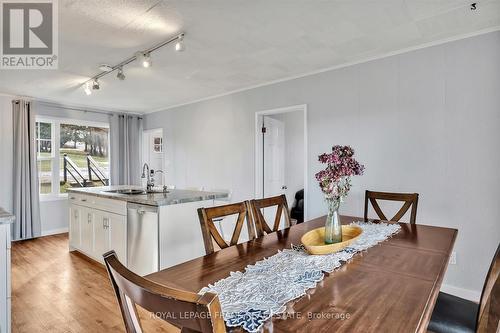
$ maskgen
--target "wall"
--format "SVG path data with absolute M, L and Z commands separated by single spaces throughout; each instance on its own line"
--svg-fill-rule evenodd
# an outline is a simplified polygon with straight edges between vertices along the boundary
M 309 218 L 325 214 L 326 209 L 314 177 L 320 166 L 317 161 L 317 155 L 330 149 L 333 144 L 350 144 L 356 149 L 356 157 L 366 165 L 365 176 L 354 178 L 352 191 L 341 209 L 342 214 L 363 214 L 364 189 L 420 192 L 418 223 L 458 228 L 459 232 L 455 246 L 458 264 L 449 266 L 444 282 L 457 293 L 478 297 L 492 256 L 500 239 L 500 205 L 496 202 L 500 194 L 499 152 L 500 133 L 500 31 L 348 67 L 245 91 L 148 115 L 145 120 L 145 128 L 163 127 L 169 160 L 168 181 L 181 187 L 188 183 L 199 183 L 207 186 L 232 188 L 234 200 L 250 199 L 254 192 L 254 112 L 299 104 L 308 104 Z
M 304 112 L 300 111 L 296 111 L 292 112 L 287 112 L 279 114 L 269 115 L 269 117 L 282 121 L 285 127 L 285 184 L 288 188 L 285 192 L 290 208 L 293 204 L 296 192 L 304 188 Z
M 4 208 L 8 211 L 12 212 L 13 208 L 12 182 L 13 166 L 13 130 L 12 107 L 11 100 L 12 102 L 13 97 L 0 94 L 0 154 L 1 158 L 0 169 L 0 183 L 1 187 L 0 194 L 0 207 Z

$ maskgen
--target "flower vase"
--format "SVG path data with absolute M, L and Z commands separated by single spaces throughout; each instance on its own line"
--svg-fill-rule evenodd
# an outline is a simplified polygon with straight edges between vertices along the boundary
M 342 230 L 341 226 L 340 219 L 338 212 L 339 205 L 337 204 L 335 205 L 330 205 L 325 225 L 325 244 L 332 244 L 342 242 Z

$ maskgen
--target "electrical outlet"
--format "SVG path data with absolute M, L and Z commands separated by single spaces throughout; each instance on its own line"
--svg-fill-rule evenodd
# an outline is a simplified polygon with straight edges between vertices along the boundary
M 452 252 L 449 259 L 449 264 L 452 265 L 456 265 L 457 263 L 457 258 L 456 253 L 457 252 L 453 251 Z

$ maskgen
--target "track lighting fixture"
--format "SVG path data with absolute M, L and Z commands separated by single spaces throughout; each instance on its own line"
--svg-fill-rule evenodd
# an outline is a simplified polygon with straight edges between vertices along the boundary
M 101 64 L 99 67 L 100 70 L 104 72 L 111 72 L 113 69 L 113 67 L 107 64 Z
M 144 68 L 148 68 L 152 66 L 152 64 L 151 57 L 149 52 L 144 52 L 140 51 L 136 53 L 136 57 L 138 61 Z
M 142 67 L 148 68 L 152 66 L 151 53 L 167 45 L 175 42 L 175 50 L 180 52 L 185 50 L 184 39 L 185 34 L 184 32 L 161 42 L 145 50 L 137 52 L 132 56 L 115 65 L 101 64 L 99 68 L 101 72 L 93 76 L 84 83 L 83 87 L 86 94 L 91 95 L 93 90 L 99 90 L 100 88 L 99 79 L 115 71 L 118 71 L 116 77 L 120 80 L 125 80 L 126 77 L 124 73 L 123 67 L 132 63 L 137 60 Z
M 181 52 L 185 50 L 185 47 L 183 39 L 184 38 L 184 34 L 180 34 L 182 35 L 179 35 L 178 39 L 175 45 L 175 50 L 179 52 Z
M 86 95 L 91 95 L 92 93 L 92 91 L 90 81 L 89 81 L 84 84 L 84 90 Z
M 125 80 L 125 76 L 123 72 L 123 68 L 121 66 L 118 70 L 117 77 L 120 80 Z

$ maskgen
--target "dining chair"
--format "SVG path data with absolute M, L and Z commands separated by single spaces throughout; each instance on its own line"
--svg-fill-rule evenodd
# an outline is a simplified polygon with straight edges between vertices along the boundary
M 288 207 L 286 196 L 283 194 L 278 196 L 260 199 L 254 199 L 250 201 L 250 204 L 255 221 L 256 228 L 258 237 L 262 236 L 266 233 L 271 233 L 279 230 L 279 227 L 281 220 L 282 215 L 284 215 L 285 223 L 286 228 L 290 227 L 292 224 Z M 276 216 L 275 214 L 272 230 L 266 221 L 261 209 L 273 207 L 275 206 L 277 207 Z
M 136 305 L 141 307 L 150 312 L 155 314 L 155 318 L 159 318 L 181 329 L 181 332 L 199 332 L 206 333 L 210 332 L 221 333 L 226 331 L 219 300 L 216 294 L 212 293 L 199 294 L 172 288 L 155 283 L 134 273 L 121 264 L 114 251 L 109 251 L 103 255 L 107 271 L 119 305 L 127 333 L 139 333 L 143 332 Z
M 224 198 L 218 198 L 214 201 L 219 202 L 230 203 L 232 199 L 232 192 L 230 189 L 210 188 L 206 190 L 210 192 L 224 193 L 228 195 Z M 222 225 L 222 221 L 225 219 L 222 217 L 220 218 L 214 219 L 214 222 L 216 222 L 218 226 L 219 231 L 223 239 L 225 239 L 225 235 L 223 226 Z
M 500 328 L 500 243 L 489 268 L 483 288 L 479 304 L 474 302 L 441 292 L 439 293 L 428 328 L 428 331 L 436 333 L 465 332 L 499 332 Z
M 419 194 L 417 193 L 400 193 L 380 192 L 370 191 L 366 190 L 365 195 L 364 220 L 366 223 L 368 220 L 368 202 L 370 202 L 373 208 L 378 216 L 380 220 L 392 221 L 397 222 L 402 218 L 411 207 L 410 222 L 411 224 L 415 224 L 416 220 L 417 207 Z M 404 202 L 402 207 L 399 210 L 392 218 L 388 219 L 378 204 L 377 200 L 388 201 L 393 201 Z
M 237 244 L 240 238 L 242 228 L 246 220 L 249 241 L 255 238 L 254 224 L 250 212 L 248 200 L 243 202 L 235 203 L 220 206 L 205 208 L 199 208 L 198 212 L 204 243 L 206 254 L 215 253 L 213 240 L 221 249 L 223 249 Z M 233 215 L 237 215 L 236 223 L 229 244 L 222 236 L 215 226 L 214 221 L 214 220 Z

